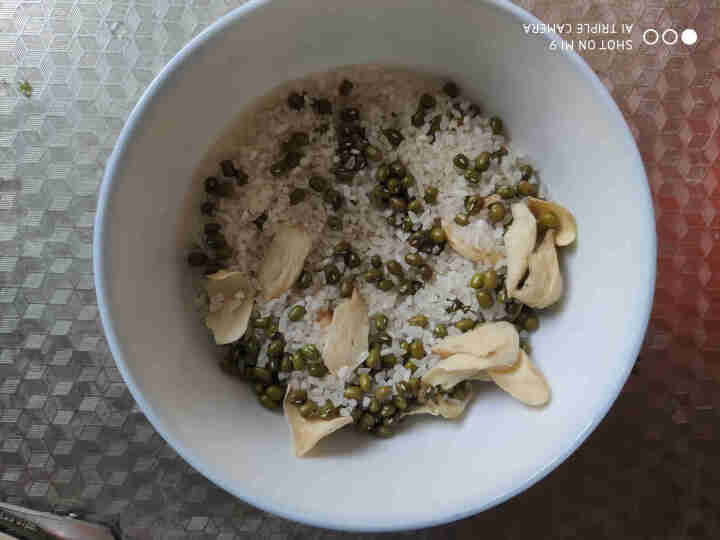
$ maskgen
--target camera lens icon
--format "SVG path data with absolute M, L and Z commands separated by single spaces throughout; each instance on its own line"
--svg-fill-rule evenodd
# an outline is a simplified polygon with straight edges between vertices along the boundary
M 685 45 L 692 45 L 696 43 L 698 38 L 697 32 L 693 29 L 689 28 L 682 31 L 681 40 Z
M 684 45 L 692 45 L 696 43 L 698 38 L 697 33 L 694 29 L 684 29 L 680 35 L 677 30 L 671 28 L 666 29 L 661 32 L 653 28 L 648 28 L 643 32 L 642 37 L 643 42 L 647 45 L 656 45 L 661 41 L 666 45 L 675 45 L 680 39 Z

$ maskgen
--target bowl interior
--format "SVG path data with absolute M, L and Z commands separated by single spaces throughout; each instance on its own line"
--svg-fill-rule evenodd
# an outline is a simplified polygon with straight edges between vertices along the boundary
M 416 527 L 447 521 L 481 510 L 527 487 L 564 459 L 596 425 L 617 395 L 638 352 L 647 321 L 654 283 L 655 241 L 653 213 L 643 167 L 624 121 L 599 82 L 576 57 L 549 50 L 546 37 L 525 35 L 522 24 L 535 20 L 516 9 L 491 2 L 452 1 L 441 8 L 433 0 L 341 2 L 334 0 L 251 2 L 210 29 L 172 61 L 134 111 L 111 160 L 100 196 L 95 247 L 97 286 L 103 320 L 115 358 L 135 396 L 158 430 L 192 465 L 227 490 L 263 508 L 291 518 L 328 527 L 372 530 Z M 491 388 L 481 393 L 460 422 L 428 419 L 391 440 L 368 440 L 348 431 L 327 440 L 308 460 L 291 457 L 288 429 L 282 418 L 258 407 L 247 388 L 220 373 L 201 321 L 193 310 L 180 241 L 187 217 L 183 212 L 192 174 L 209 146 L 246 104 L 282 82 L 341 65 L 371 62 L 405 66 L 453 79 L 488 112 L 502 116 L 515 146 L 534 161 L 555 199 L 572 209 L 578 219 L 579 241 L 561 257 L 568 289 L 561 307 L 542 319 L 542 329 L 533 336 L 533 356 L 554 391 L 550 406 L 534 411 Z

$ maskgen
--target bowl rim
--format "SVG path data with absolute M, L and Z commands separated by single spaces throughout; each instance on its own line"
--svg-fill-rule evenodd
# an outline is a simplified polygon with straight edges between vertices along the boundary
M 105 263 L 107 250 L 103 241 L 107 234 L 110 204 L 117 169 L 124 158 L 134 134 L 146 110 L 178 66 L 207 40 L 220 33 L 240 19 L 274 0 L 250 0 L 221 17 L 193 38 L 165 65 L 148 86 L 130 113 L 107 162 L 99 190 L 94 225 L 92 250 L 94 281 L 101 322 L 114 360 L 131 394 L 154 428 L 179 455 L 206 478 L 232 495 L 260 509 L 293 521 L 328 529 L 356 532 L 383 532 L 413 530 L 445 524 L 474 515 L 500 504 L 526 490 L 545 477 L 570 456 L 595 429 L 615 402 L 627 379 L 640 351 L 649 321 L 653 300 L 656 277 L 657 243 L 654 209 L 646 172 L 634 138 L 620 110 L 607 89 L 587 63 L 574 51 L 561 48 L 556 52 L 564 55 L 590 84 L 607 107 L 624 128 L 623 141 L 631 151 L 633 162 L 639 166 L 644 182 L 640 181 L 641 195 L 646 201 L 649 212 L 648 218 L 652 234 L 649 240 L 650 262 L 648 286 L 640 300 L 642 304 L 641 315 L 629 349 L 632 354 L 615 386 L 608 395 L 608 399 L 574 439 L 553 459 L 546 463 L 523 482 L 503 494 L 479 504 L 470 503 L 454 512 L 431 516 L 420 521 L 393 521 L 349 527 L 338 520 L 326 520 L 294 512 L 290 509 L 273 505 L 212 473 L 193 452 L 189 450 L 169 431 L 143 396 L 125 361 L 107 301 L 108 276 Z M 541 20 L 522 8 L 504 0 L 481 0 L 486 4 L 510 14 L 524 24 L 543 24 Z M 553 32 L 542 35 L 547 41 L 563 39 Z

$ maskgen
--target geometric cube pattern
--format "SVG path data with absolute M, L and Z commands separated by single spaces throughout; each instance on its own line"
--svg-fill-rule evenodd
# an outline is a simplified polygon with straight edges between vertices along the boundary
M 336 533 L 292 523 L 264 513 L 226 494 L 191 468 L 158 436 L 131 398 L 110 355 L 99 323 L 90 256 L 97 188 L 108 157 L 129 112 L 149 82 L 181 46 L 218 17 L 244 2 L 237 0 L 0 0 L 0 499 L 40 509 L 70 511 L 119 526 L 127 539 L 214 539 L 369 538 L 379 536 Z M 649 176 L 657 215 L 659 262 L 655 304 L 643 351 L 622 395 L 600 427 L 566 463 L 529 491 L 490 511 L 447 526 L 411 533 L 418 538 L 582 538 L 683 539 L 720 537 L 720 115 L 720 0 L 524 0 L 516 2 L 549 23 L 632 23 L 633 50 L 595 50 L 582 53 L 611 92 L 633 130 Z M 644 30 L 695 29 L 697 44 L 643 45 Z

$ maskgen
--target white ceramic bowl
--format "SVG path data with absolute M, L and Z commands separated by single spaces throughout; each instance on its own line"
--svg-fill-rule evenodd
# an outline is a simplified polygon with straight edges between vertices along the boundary
M 134 397 L 158 431 L 190 464 L 221 487 L 258 507 L 295 520 L 330 528 L 361 530 L 389 530 L 435 525 L 479 512 L 525 490 L 564 460 L 595 428 L 617 396 L 638 353 L 649 316 L 654 285 L 656 249 L 653 209 L 643 166 L 629 129 L 605 88 L 577 55 L 548 50 L 548 37 L 526 35 L 521 24 L 539 22 L 520 9 L 499 1 L 279 0 L 271 3 L 252 1 L 217 22 L 186 46 L 155 79 L 131 114 L 110 159 L 100 193 L 95 231 L 94 256 L 98 301 L 110 348 Z M 533 338 L 534 357 L 554 391 L 551 405 L 541 410 L 528 409 L 497 390 L 482 391 L 462 421 L 455 423 L 428 418 L 391 440 L 369 440 L 348 430 L 326 440 L 314 457 L 298 460 L 291 456 L 288 430 L 282 418 L 258 407 L 248 388 L 218 371 L 203 324 L 192 310 L 186 286 L 187 269 L 177 246 L 191 174 L 211 143 L 245 104 L 282 82 L 339 65 L 371 62 L 413 67 L 458 81 L 464 92 L 504 119 L 515 146 L 529 154 L 556 198 L 574 211 L 580 228 L 578 244 L 563 256 L 568 288 L 562 307 L 542 320 L 542 328 Z

